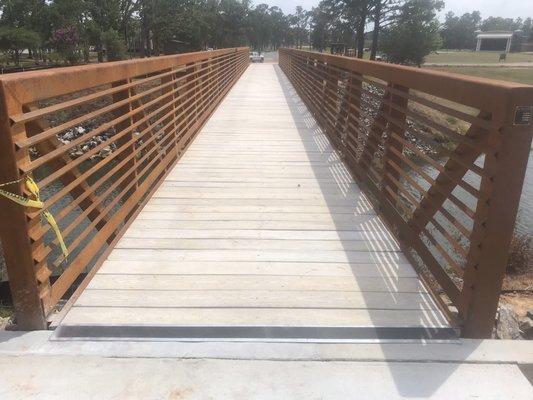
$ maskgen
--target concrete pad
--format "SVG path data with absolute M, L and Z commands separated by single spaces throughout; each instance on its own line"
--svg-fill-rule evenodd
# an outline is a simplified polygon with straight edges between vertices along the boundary
M 516 365 L 505 365 L 438 363 L 317 362 L 301 362 L 213 360 L 145 359 L 133 358 L 125 359 L 90 357 L 46 356 L 29 356 L 25 357 L 0 357 L 0 398 L 4 400 L 35 399 L 144 399 L 345 399 L 388 400 L 409 398 L 509 400 L 516 399 L 532 399 L 533 389 Z
M 156 341 L 56 341 L 50 340 L 53 331 L 19 332 L 5 332 L 0 332 L 0 356 L 53 355 L 113 357 L 124 358 L 159 358 L 218 359 L 299 361 L 404 361 L 470 363 L 533 364 L 533 343 L 529 341 L 491 340 L 421 341 L 399 342 L 319 343 L 306 343 L 230 342 L 206 341 L 202 342 Z

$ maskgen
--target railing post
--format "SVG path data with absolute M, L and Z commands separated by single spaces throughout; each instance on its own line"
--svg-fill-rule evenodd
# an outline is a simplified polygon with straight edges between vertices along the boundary
M 292 73 L 292 67 L 293 59 L 294 55 L 289 51 L 287 51 L 286 56 L 288 63 L 288 76 L 290 80 L 293 78 Z
M 480 192 L 489 194 L 488 200 L 478 202 L 464 282 L 465 301 L 464 306 L 465 316 L 463 336 L 474 338 L 489 338 L 493 330 L 500 292 L 507 267 L 509 248 L 512 237 L 531 146 L 533 123 L 530 115 L 528 121 L 519 119 L 518 111 L 524 106 L 533 107 L 533 91 L 529 88 L 520 88 L 516 90 L 511 90 L 507 99 L 502 99 L 502 112 L 492 116 L 494 121 L 502 121 L 501 129 L 491 132 L 491 147 L 496 149 L 488 152 L 485 161 L 485 168 L 491 175 L 482 179 Z
M 191 105 L 193 105 L 192 109 L 189 110 L 187 114 L 187 122 L 192 120 L 197 121 L 197 108 L 195 103 L 197 88 L 198 81 L 196 80 L 197 74 L 197 67 L 196 63 L 190 63 L 186 65 L 187 75 L 193 75 L 189 76 L 185 79 L 185 88 L 188 93 L 188 99 L 186 104 L 186 108 Z
M 168 95 L 170 93 L 172 94 L 167 98 L 165 98 L 164 103 L 168 104 L 168 108 L 169 112 L 166 113 L 169 114 L 168 119 L 163 120 L 162 125 L 169 124 L 169 125 L 165 130 L 165 136 L 171 136 L 173 137 L 172 141 L 174 142 L 173 149 L 169 151 L 173 151 L 177 154 L 177 116 L 178 114 L 176 105 L 176 101 L 177 83 L 174 81 L 177 79 L 176 72 L 161 79 L 161 83 L 166 84 L 172 82 L 174 83 L 161 91 L 162 96 Z M 171 68 L 168 72 L 173 72 L 176 68 Z M 162 157 L 165 156 L 161 153 Z M 161 104 L 162 107 L 165 104 Z M 161 143 L 158 144 L 161 146 Z
M 238 59 L 239 61 L 238 54 L 239 53 L 235 53 L 235 56 L 231 58 L 231 62 L 233 65 L 234 71 L 233 76 L 230 80 L 230 84 L 231 83 L 235 82 L 238 78 L 240 69 L 238 68 L 240 67 L 239 64 Z
M 27 216 L 23 207 L 0 196 L 0 232 L 14 306 L 17 328 L 21 330 L 33 330 L 46 329 L 47 325 L 42 304 L 38 283 L 36 278 Z M 20 174 L 17 164 L 17 160 L 28 157 L 26 152 L 17 153 L 15 148 L 14 141 L 25 136 L 25 130 L 23 125 L 13 131 L 9 119 L 9 115 L 22 113 L 22 106 L 12 98 L 7 99 L 7 94 L 2 84 L 0 86 L 0 183 L 9 182 L 20 178 Z M 22 184 L 20 185 L 13 185 L 7 189 L 17 194 L 22 194 Z
M 328 64 L 324 70 L 324 77 L 323 75 L 324 83 L 323 92 L 324 94 L 322 98 L 322 108 L 326 108 L 324 106 L 327 101 L 327 97 L 334 96 L 339 100 L 339 85 L 340 73 L 339 69 L 333 68 Z M 337 136 L 338 132 L 336 124 L 330 122 L 327 124 L 328 128 L 327 129 L 328 135 L 334 143 L 332 144 L 340 150 L 340 142 L 341 138 Z M 340 116 L 339 115 L 339 109 L 335 110 L 336 117 Z
M 392 137 L 392 135 L 396 135 L 402 139 L 405 139 L 405 130 L 404 126 L 406 122 L 406 113 L 393 107 L 393 105 L 401 109 L 407 109 L 409 88 L 393 84 L 388 84 L 391 90 L 390 95 L 390 104 L 387 108 L 389 117 L 395 120 L 389 120 L 387 124 L 388 128 L 387 136 L 385 140 L 383 159 L 383 188 L 389 187 L 395 194 L 398 194 L 398 186 L 395 182 L 399 182 L 401 176 L 399 172 L 390 165 L 390 161 L 394 162 L 398 167 L 402 168 L 402 160 L 399 154 L 402 154 L 404 147 L 402 143 Z M 396 204 L 396 199 L 390 195 L 387 191 L 384 191 L 384 195 L 389 198 L 392 203 Z M 403 96 L 395 94 L 395 91 L 406 95 Z M 390 148 L 394 148 L 397 152 L 392 152 Z
M 175 135 L 176 139 L 176 146 L 177 156 L 180 156 L 183 149 L 179 146 L 182 136 L 184 132 L 187 121 L 187 117 L 184 112 L 186 104 L 186 100 L 182 97 L 184 92 L 187 90 L 185 83 L 186 78 L 180 79 L 187 75 L 187 71 L 176 72 L 176 77 L 181 80 L 176 83 L 175 87 L 177 91 L 176 94 L 175 106 L 177 118 L 176 125 L 176 131 Z
M 123 160 L 132 155 L 132 158 L 120 169 L 120 174 L 131 174 L 130 178 L 121 185 L 126 187 L 131 180 L 135 180 L 135 184 L 128 192 L 127 197 L 130 197 L 138 186 L 137 177 L 137 163 L 134 155 L 136 151 L 134 142 L 135 134 L 134 129 L 116 141 L 117 151 L 122 151 L 117 159 Z M 114 126 L 117 133 L 129 128 L 134 122 L 134 118 L 131 116 L 134 111 L 131 101 L 118 108 L 114 112 L 114 116 L 117 118 L 126 115 L 130 116 L 123 121 Z M 112 95 L 113 104 L 130 98 L 132 95 L 131 89 L 127 88 Z M 113 83 L 111 87 L 118 87 L 129 84 L 133 81 L 129 78 Z M 143 107 L 140 103 L 138 107 Z M 133 142 L 130 144 L 127 142 Z
M 348 109 L 346 121 L 346 144 L 352 149 L 350 150 L 355 156 L 355 150 L 358 145 L 357 141 L 359 137 L 359 130 L 362 128 L 360 119 L 361 115 L 361 103 L 363 86 L 362 83 L 362 75 L 353 73 L 349 75 L 348 86 Z

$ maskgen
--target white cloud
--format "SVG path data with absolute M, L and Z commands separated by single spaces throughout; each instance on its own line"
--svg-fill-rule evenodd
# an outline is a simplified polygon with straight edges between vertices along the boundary
M 449 11 L 452 11 L 457 14 L 462 14 L 467 12 L 471 12 L 475 10 L 479 10 L 484 18 L 491 16 L 511 17 L 514 18 L 521 17 L 524 19 L 528 17 L 533 17 L 533 0 L 444 0 L 446 4 L 445 9 L 442 15 Z M 293 13 L 297 5 L 300 5 L 306 9 L 310 9 L 318 4 L 319 0 L 269 0 L 263 1 L 259 0 L 255 0 L 254 4 L 265 3 L 278 6 L 286 13 Z
M 524 19 L 528 17 L 533 18 L 533 0 L 467 0 L 445 0 L 445 12 L 452 11 L 457 14 L 461 14 L 478 10 L 481 12 L 483 18 L 494 16 L 513 18 L 520 17 Z

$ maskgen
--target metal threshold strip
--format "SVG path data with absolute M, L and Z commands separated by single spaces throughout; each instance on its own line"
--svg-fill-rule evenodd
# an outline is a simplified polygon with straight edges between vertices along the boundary
M 53 340 L 63 340 L 88 339 L 92 340 L 137 339 L 210 340 L 254 340 L 281 341 L 285 340 L 298 341 L 349 341 L 372 340 L 453 340 L 458 338 L 457 332 L 453 328 L 447 327 L 293 327 L 271 326 L 141 326 L 131 325 L 127 326 L 83 325 L 65 325 L 57 328 L 54 333 Z

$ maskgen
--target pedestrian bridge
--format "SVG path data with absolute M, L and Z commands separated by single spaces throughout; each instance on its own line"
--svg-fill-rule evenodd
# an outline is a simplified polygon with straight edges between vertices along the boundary
M 448 322 L 422 284 L 391 233 L 361 190 L 278 66 L 273 64 L 251 64 L 204 126 L 178 163 L 173 167 L 124 234 L 60 325 L 58 337 L 87 336 L 152 336 L 195 338 L 229 337 L 295 339 L 405 338 L 450 335 Z
M 453 339 L 462 336 L 487 337 L 491 334 L 530 147 L 533 87 L 282 48 L 279 63 L 248 64 L 248 49 L 242 48 L 17 74 L 2 78 L 0 182 L 18 181 L 8 190 L 38 201 L 25 183 L 29 175 L 36 181 L 44 207 L 39 210 L 1 198 L 2 238 L 19 329 L 56 328 L 52 340 L 119 339 L 330 341 Z M 58 224 L 57 231 L 40 216 L 48 210 Z

